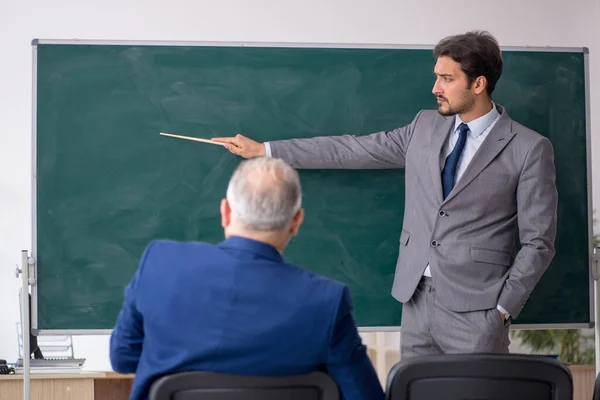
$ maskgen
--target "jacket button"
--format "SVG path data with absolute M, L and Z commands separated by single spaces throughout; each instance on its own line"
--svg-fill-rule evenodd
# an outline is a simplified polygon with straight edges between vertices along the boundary
M 439 243 L 435 240 L 434 239 L 431 243 L 432 248 L 433 247 L 435 247 L 439 246 Z
M 446 214 L 444 210 L 440 210 L 439 212 L 439 216 L 443 217 L 447 215 Z

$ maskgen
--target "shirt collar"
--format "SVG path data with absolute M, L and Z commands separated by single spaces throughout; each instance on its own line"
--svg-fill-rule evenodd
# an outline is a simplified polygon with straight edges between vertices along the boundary
M 483 134 L 488 127 L 493 123 L 500 114 L 495 105 L 492 101 L 492 110 L 486 114 L 468 123 L 469 129 L 473 137 L 476 138 Z M 455 120 L 455 127 L 454 132 L 456 132 L 460 124 L 463 122 L 457 113 Z

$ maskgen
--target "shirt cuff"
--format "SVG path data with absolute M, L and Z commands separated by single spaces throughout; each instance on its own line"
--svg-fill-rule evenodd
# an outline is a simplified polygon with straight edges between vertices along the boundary
M 507 317 L 510 317 L 510 315 L 502 306 L 498 305 L 497 304 L 497 309 L 501 312 Z
M 269 142 L 264 142 L 265 151 L 265 155 L 268 157 L 272 157 L 271 149 L 270 144 Z

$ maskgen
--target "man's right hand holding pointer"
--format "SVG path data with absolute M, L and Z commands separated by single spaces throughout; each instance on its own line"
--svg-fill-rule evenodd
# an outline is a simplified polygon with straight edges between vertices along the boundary
M 248 138 L 238 133 L 235 137 L 231 137 L 211 138 L 211 140 L 215 142 L 224 143 L 224 147 L 232 153 L 238 155 L 247 159 L 264 156 L 266 155 L 265 145 Z

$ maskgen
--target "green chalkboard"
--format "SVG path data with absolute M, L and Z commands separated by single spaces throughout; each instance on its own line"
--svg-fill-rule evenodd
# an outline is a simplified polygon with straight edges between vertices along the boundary
M 35 144 L 34 211 L 36 236 L 34 254 L 37 260 L 37 330 L 83 330 L 112 329 L 121 304 L 123 288 L 133 275 L 145 245 L 154 238 L 216 242 L 223 240 L 218 209 L 230 175 L 241 160 L 218 146 L 162 137 L 159 131 L 205 138 L 242 133 L 259 141 L 349 133 L 364 134 L 398 127 L 410 122 L 420 109 L 437 107 L 431 93 L 434 60 L 431 49 L 321 48 L 278 46 L 222 46 L 146 44 L 48 43 L 35 43 Z M 590 322 L 589 243 L 590 212 L 587 162 L 586 105 L 586 51 L 549 48 L 543 51 L 513 49 L 504 51 L 505 69 L 494 97 L 515 120 L 549 137 L 555 147 L 560 201 L 556 257 L 516 323 L 527 324 L 584 324 Z M 404 210 L 404 174 L 402 170 L 353 171 L 301 170 L 307 216 L 299 236 L 293 240 L 286 253 L 287 260 L 348 284 L 354 299 L 357 323 L 362 327 L 399 327 L 402 307 L 390 295 Z

